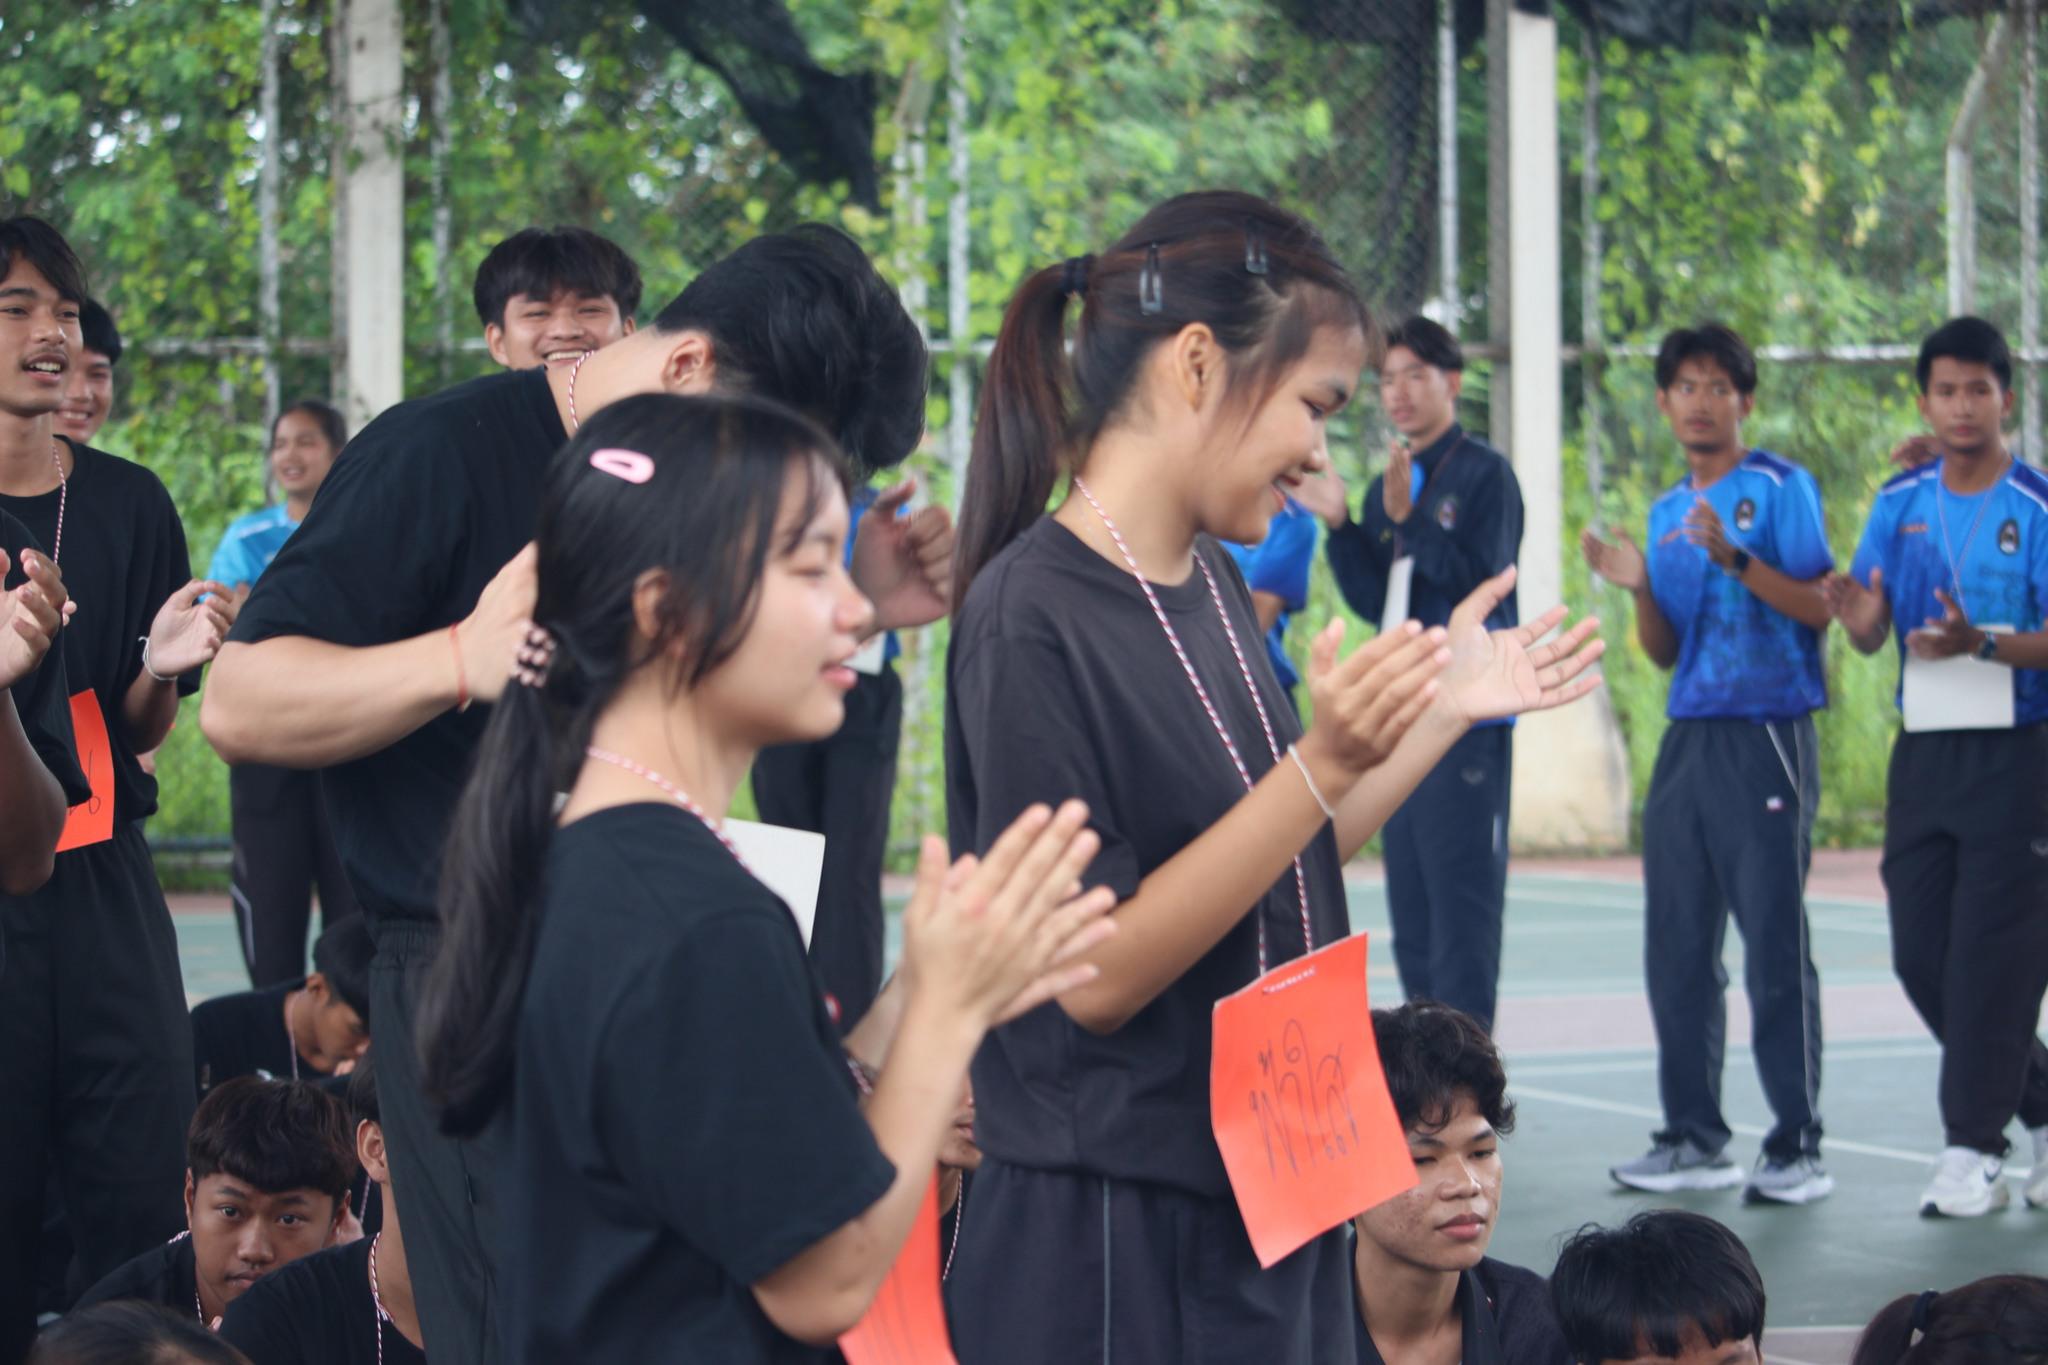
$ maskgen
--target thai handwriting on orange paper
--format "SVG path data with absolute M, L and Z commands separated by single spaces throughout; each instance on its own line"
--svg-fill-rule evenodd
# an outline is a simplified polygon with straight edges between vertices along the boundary
M 1342 1043 L 1327 1051 L 1315 1051 L 1300 1020 L 1290 1017 L 1282 1028 L 1277 1046 L 1271 1042 L 1260 1048 L 1257 1057 L 1262 1082 L 1249 1093 L 1249 1103 L 1259 1122 L 1271 1174 L 1278 1176 L 1283 1160 L 1294 1177 L 1325 1163 L 1341 1162 L 1361 1150 L 1357 1119 L 1348 1100 Z

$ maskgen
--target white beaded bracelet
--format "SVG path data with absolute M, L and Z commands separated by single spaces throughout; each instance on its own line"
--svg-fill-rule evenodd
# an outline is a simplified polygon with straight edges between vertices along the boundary
M 150 661 L 150 643 L 149 636 L 138 637 L 142 648 L 142 662 L 145 672 L 155 681 L 159 683 L 172 683 L 176 682 L 176 677 L 160 675 L 152 667 Z
M 1287 749 L 1287 753 L 1299 770 L 1312 796 L 1327 819 L 1334 820 L 1336 812 L 1321 792 L 1300 754 L 1296 745 L 1290 744 Z

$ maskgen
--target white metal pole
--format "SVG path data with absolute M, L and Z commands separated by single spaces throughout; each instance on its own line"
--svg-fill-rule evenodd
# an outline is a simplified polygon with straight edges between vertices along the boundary
M 1459 286 L 1460 241 L 1457 77 L 1458 69 L 1454 0 L 1440 0 L 1438 35 L 1438 186 L 1441 322 L 1454 335 L 1458 334 L 1463 306 Z
M 962 488 L 971 445 L 973 392 L 970 293 L 969 101 L 966 48 L 967 9 L 964 0 L 951 0 L 948 17 L 948 134 L 951 188 L 948 216 L 948 340 L 950 349 L 948 459 L 952 467 L 955 502 Z
M 404 192 L 402 150 L 403 19 L 399 0 L 344 0 L 349 11 L 347 88 L 348 111 L 346 183 L 349 413 L 356 429 L 403 396 Z

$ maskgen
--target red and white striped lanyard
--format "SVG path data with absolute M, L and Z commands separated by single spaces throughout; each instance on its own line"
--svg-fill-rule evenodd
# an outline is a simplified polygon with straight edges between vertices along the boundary
M 638 776 L 662 790 L 699 821 L 725 848 L 743 870 L 759 879 L 740 852 L 733 840 L 694 801 L 684 790 L 660 774 L 621 754 L 592 745 L 585 748 L 587 756 Z
M 1255 784 L 1239 749 L 1212 700 L 1154 590 L 1142 572 L 1113 520 L 1078 475 L 1072 482 L 1103 523 L 1139 585 L 1195 693 L 1246 788 L 1251 791 Z M 1236 661 L 1242 679 L 1257 712 L 1272 759 L 1276 765 L 1283 754 L 1213 575 L 1199 553 L 1194 556 Z M 1306 954 L 1314 950 L 1304 868 L 1298 853 L 1292 861 Z M 1258 971 L 1262 977 L 1268 969 L 1268 950 L 1263 914 L 1254 917 L 1258 933 Z

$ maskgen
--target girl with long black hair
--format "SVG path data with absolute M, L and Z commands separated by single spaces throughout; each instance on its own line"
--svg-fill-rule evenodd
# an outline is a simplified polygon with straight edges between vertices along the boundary
M 844 570 L 847 469 L 829 436 L 803 417 L 751 400 L 646 396 L 623 399 L 589 420 L 549 469 L 538 522 L 536 619 L 554 641 L 551 661 L 533 658 L 496 708 L 455 820 L 440 899 L 447 939 L 427 983 L 419 1029 L 426 1086 L 451 1133 L 472 1134 L 502 1112 L 512 1150 L 501 1299 L 507 1360 L 808 1362 L 859 1319 L 905 1240 L 952 1122 L 972 1053 L 994 1020 L 1093 978 L 1074 958 L 1107 939 L 1109 893 L 1078 894 L 1075 881 L 1098 847 L 1079 803 L 1028 809 L 983 857 L 948 866 L 942 841 L 927 840 L 906 918 L 900 1008 L 867 1109 L 787 907 L 753 877 L 721 827 L 729 800 L 760 746 L 821 737 L 840 723 L 851 658 L 874 613 Z
M 1013 296 L 988 368 L 962 512 L 947 707 L 948 820 L 957 851 L 985 849 L 1021 808 L 1058 796 L 1085 800 L 1102 848 L 1081 881 L 1115 892 L 1118 933 L 1090 958 L 1100 975 L 994 1033 L 973 1066 L 978 1142 L 986 1155 L 965 1203 L 947 1297 L 962 1365 L 1081 1360 L 1292 1365 L 1355 1358 L 1348 1262 L 1340 1229 L 1261 1271 L 1235 1204 L 1209 1120 L 1212 1007 L 1266 970 L 1349 933 L 1341 868 L 1475 719 L 1563 704 L 1595 685 L 1579 675 L 1600 651 L 1588 620 L 1547 646 L 1536 643 L 1565 616 L 1556 608 L 1519 630 L 1489 635 L 1480 623 L 1513 582 L 1510 569 L 1464 602 L 1446 630 L 1392 629 L 1339 662 L 1340 626 L 1317 636 L 1307 674 L 1313 720 L 1303 733 L 1263 651 L 1250 596 L 1220 541 L 1258 542 L 1296 484 L 1326 467 L 1325 427 L 1374 357 L 1374 329 L 1351 281 L 1309 224 L 1251 195 L 1207 191 L 1155 207 L 1110 249 L 1033 273 Z M 1063 480 L 1071 494 L 1043 516 Z

